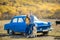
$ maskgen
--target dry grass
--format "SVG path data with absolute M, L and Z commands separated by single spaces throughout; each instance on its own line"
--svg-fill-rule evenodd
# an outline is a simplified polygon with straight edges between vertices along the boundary
M 55 28 L 51 32 L 49 32 L 48 36 L 49 35 L 48 37 L 42 37 L 42 38 L 37 37 L 37 38 L 29 38 L 29 40 L 33 39 L 32 40 L 51 40 L 49 38 L 51 38 L 51 37 L 49 37 L 49 36 L 60 36 L 60 25 L 57 25 L 56 27 L 55 22 L 56 21 L 55 19 L 41 19 L 42 21 L 49 21 L 50 20 L 53 24 L 52 25 L 53 28 Z M 28 40 L 28 38 L 25 38 L 23 37 L 23 38 L 18 37 L 18 38 L 12 37 L 10 36 L 10 37 L 9 36 L 3 36 L 3 37 L 0 37 L 0 40 L 8 40 L 9 39 L 9 40 Z M 0 34 L 6 34 L 7 35 L 5 30 L 3 29 L 4 28 L 4 24 L 8 23 L 10 20 L 2 20 L 2 21 L 0 21 Z M 43 38 L 43 39 L 42 39 Z M 53 38 L 52 38 L 53 39 Z

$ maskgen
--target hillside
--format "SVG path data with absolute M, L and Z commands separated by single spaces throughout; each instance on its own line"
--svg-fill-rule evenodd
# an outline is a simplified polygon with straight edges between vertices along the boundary
M 58 17 L 55 17 L 55 13 L 56 15 L 60 15 L 58 14 L 58 11 L 57 14 L 56 14 L 56 12 L 58 10 L 60 11 L 60 0 L 0 0 L 0 19 L 9 19 L 12 18 L 13 16 L 16 16 L 16 15 L 26 14 L 26 13 L 29 13 L 30 11 L 32 11 L 32 13 L 34 13 L 34 15 L 36 15 L 37 17 L 40 17 L 40 18 L 58 18 Z M 59 18 L 60 18 L 60 17 Z

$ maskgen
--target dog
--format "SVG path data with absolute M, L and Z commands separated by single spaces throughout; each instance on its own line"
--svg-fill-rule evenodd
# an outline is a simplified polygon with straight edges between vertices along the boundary
M 32 33 L 35 38 L 37 35 L 37 29 L 35 25 L 33 28 L 33 32 Z
M 37 37 L 37 29 L 35 25 L 33 28 L 33 30 L 31 34 L 27 36 L 27 38 L 32 37 Z

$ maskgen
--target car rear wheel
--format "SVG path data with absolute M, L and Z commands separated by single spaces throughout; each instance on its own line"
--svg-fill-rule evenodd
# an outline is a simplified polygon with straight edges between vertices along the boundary
M 13 35 L 15 33 L 11 30 L 7 30 L 7 32 L 9 35 Z
M 43 32 L 43 35 L 46 36 L 48 35 L 48 32 Z

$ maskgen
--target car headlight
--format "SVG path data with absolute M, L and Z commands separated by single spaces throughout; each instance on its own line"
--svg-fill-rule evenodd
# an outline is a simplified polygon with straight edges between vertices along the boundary
M 42 28 L 39 29 L 42 30 Z
M 49 25 L 52 25 L 51 22 L 48 22 Z

